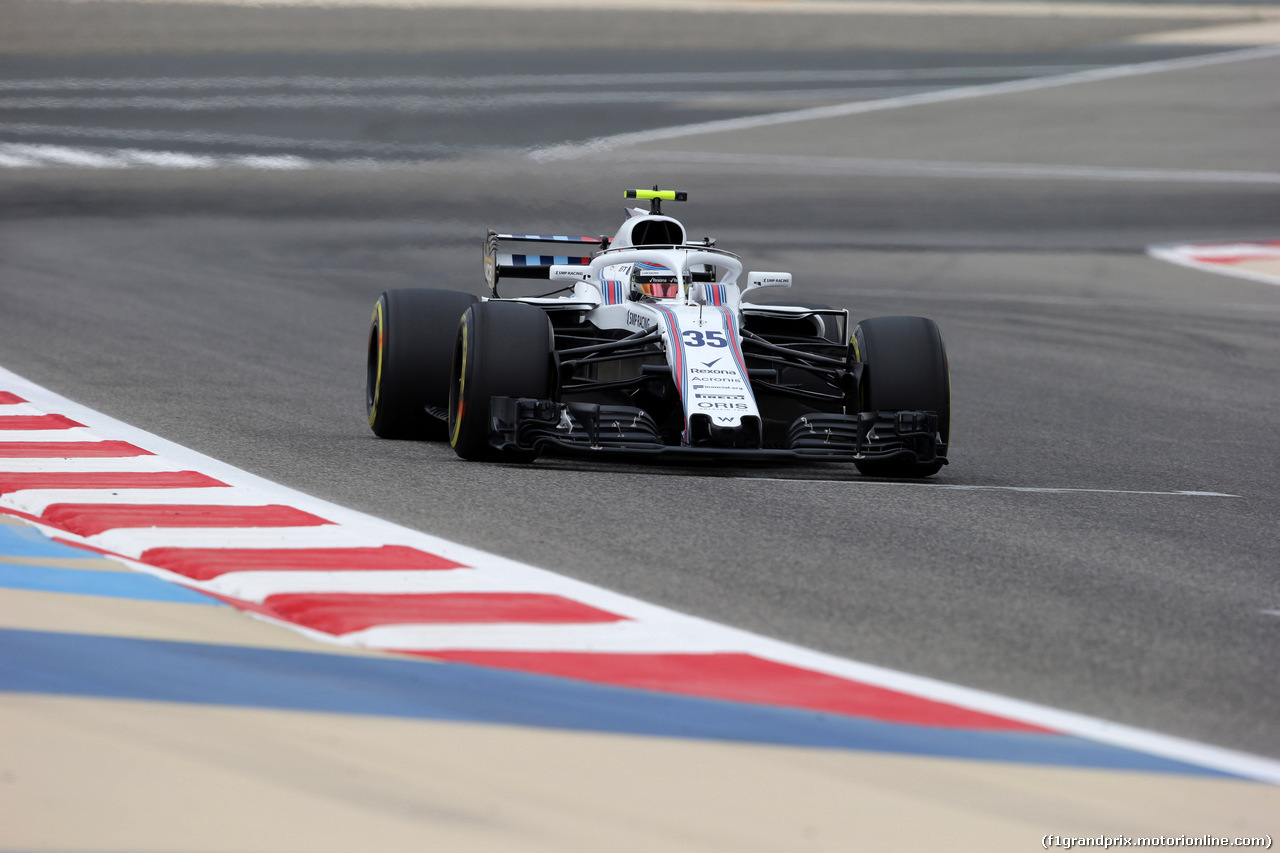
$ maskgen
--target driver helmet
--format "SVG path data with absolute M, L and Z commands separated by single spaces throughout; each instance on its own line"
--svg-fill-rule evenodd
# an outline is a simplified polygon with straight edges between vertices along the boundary
M 653 298 L 673 298 L 679 296 L 679 280 L 672 270 L 664 266 L 647 262 L 638 262 L 633 265 L 631 277 L 631 291 L 636 297 L 645 296 Z

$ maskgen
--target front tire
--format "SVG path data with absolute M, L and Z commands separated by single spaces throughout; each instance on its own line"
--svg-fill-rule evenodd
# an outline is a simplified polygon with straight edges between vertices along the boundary
M 458 327 L 453 359 L 448 412 L 450 442 L 458 456 L 468 460 L 529 462 L 536 458 L 536 451 L 498 450 L 490 444 L 490 399 L 496 397 L 550 399 L 553 395 L 552 353 L 554 349 L 554 330 L 545 312 L 534 306 L 517 302 L 488 301 L 476 303 L 466 310 Z
M 445 421 L 427 414 L 428 406 L 444 412 L 448 399 L 452 353 L 459 317 L 478 299 L 469 293 L 430 289 L 398 289 L 384 292 L 375 306 L 368 341 L 366 392 L 366 408 L 370 427 L 377 436 L 391 439 L 444 440 L 448 437 Z
M 948 360 L 940 331 L 933 321 L 923 317 L 894 316 L 865 319 L 855 328 L 854 343 L 858 359 L 866 365 L 861 386 L 861 411 L 932 411 L 937 413 L 939 441 L 937 451 L 939 456 L 945 457 L 949 442 L 950 414 L 950 389 Z M 934 475 L 945 464 L 940 460 L 923 464 L 913 460 L 889 459 L 859 461 L 854 463 L 862 475 L 881 477 L 918 478 Z

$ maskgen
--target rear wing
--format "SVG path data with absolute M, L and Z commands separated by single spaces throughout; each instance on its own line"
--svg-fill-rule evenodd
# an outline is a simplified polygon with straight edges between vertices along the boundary
M 550 279 L 568 273 L 567 277 L 579 277 L 578 271 L 572 268 L 582 267 L 580 275 L 587 275 L 595 252 L 588 256 L 499 253 L 499 241 L 537 243 L 568 244 L 585 250 L 589 247 L 594 250 L 607 250 L 610 240 L 607 236 L 591 237 L 501 234 L 489 230 L 484 245 L 484 272 L 486 283 L 494 295 L 498 296 L 497 285 L 501 278 L 540 279 Z M 556 269 L 566 267 L 571 270 Z

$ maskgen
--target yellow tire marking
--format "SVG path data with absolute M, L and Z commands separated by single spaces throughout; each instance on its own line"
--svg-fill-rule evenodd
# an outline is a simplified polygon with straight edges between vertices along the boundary
M 372 427 L 377 416 L 381 387 L 381 378 L 384 354 L 384 324 L 381 298 L 376 305 L 371 322 L 377 335 L 377 347 L 378 357 L 373 400 L 369 414 L 369 425 Z
M 450 438 L 451 446 L 457 447 L 465 404 L 464 402 L 468 335 L 468 323 L 465 318 L 461 325 L 461 339 L 462 356 L 459 379 L 458 396 L 456 410 L 454 414 L 454 428 Z

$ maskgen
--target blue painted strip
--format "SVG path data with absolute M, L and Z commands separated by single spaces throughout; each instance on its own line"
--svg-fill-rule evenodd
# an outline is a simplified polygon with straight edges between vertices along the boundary
M 95 553 L 54 542 L 35 528 L 19 525 L 0 524 L 0 555 L 20 557 L 63 558 L 91 558 L 97 556 Z
M 681 331 L 675 314 L 668 308 L 656 305 L 653 308 L 663 317 L 667 325 L 670 344 L 668 354 L 668 360 L 673 369 L 674 377 L 682 400 L 688 400 L 690 391 L 689 384 L 686 373 Z M 683 443 L 687 444 L 689 440 L 689 423 L 687 413 L 684 418 Z
M 222 602 L 185 587 L 143 574 L 127 571 L 101 571 L 0 563 L 0 588 L 6 588 L 141 600 L 213 605 L 222 605 Z
M 363 658 L 342 655 L 111 637 L 0 629 L 0 690 L 6 691 L 459 721 L 656 736 L 873 751 L 1025 763 L 1215 776 L 1228 774 L 1068 736 L 957 730 L 891 724 L 825 713 L 686 697 L 452 663 Z
M 577 243 L 600 244 L 601 237 L 554 235 L 531 235 L 509 234 L 498 234 L 497 239 L 502 240 L 539 242 L 556 242 Z
M 582 266 L 589 265 L 591 259 L 586 257 L 521 254 L 514 254 L 506 256 L 499 256 L 499 264 L 507 266 L 534 266 L 571 265 Z

